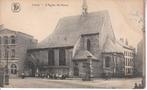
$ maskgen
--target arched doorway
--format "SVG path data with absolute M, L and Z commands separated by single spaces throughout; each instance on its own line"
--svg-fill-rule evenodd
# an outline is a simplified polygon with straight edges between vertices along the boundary
M 14 64 L 12 64 L 11 67 L 11 74 L 17 74 L 17 66 Z
M 78 67 L 74 67 L 74 76 L 79 76 L 79 68 Z

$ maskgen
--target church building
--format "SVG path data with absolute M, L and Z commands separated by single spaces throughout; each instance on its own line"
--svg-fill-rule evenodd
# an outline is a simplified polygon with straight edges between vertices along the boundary
M 66 17 L 61 18 L 58 23 L 53 33 L 39 44 L 39 47 L 34 49 L 29 49 L 27 52 L 26 66 L 26 70 L 29 75 L 34 76 L 36 72 L 37 73 L 44 73 L 61 74 L 65 74 L 69 76 L 70 77 L 82 77 L 85 75 L 86 67 L 85 68 L 87 61 L 89 64 L 90 68 L 90 76 L 93 77 L 102 77 L 104 74 L 113 77 L 121 77 L 125 75 L 125 68 L 124 53 L 123 48 L 116 40 L 115 34 L 114 34 L 110 18 L 109 13 L 107 10 L 95 12 L 88 12 L 88 7 L 86 1 L 87 0 L 83 0 L 82 11 L 81 15 L 72 16 Z

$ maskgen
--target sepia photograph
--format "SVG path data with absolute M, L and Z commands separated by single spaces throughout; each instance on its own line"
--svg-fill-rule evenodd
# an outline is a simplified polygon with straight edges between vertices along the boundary
M 76 88 L 93 89 L 145 89 L 146 81 L 146 69 L 145 36 L 145 0 L 0 0 L 0 89 L 6 88 L 49 88 L 47 89 L 56 88 L 71 88 L 78 89 Z

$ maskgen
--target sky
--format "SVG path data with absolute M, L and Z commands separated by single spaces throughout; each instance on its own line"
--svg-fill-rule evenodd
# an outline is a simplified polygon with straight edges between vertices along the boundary
M 81 13 L 82 0 L 0 0 L 0 24 L 3 24 L 5 28 L 8 28 L 15 31 L 20 31 L 31 35 L 40 42 L 41 41 L 47 37 L 54 31 L 59 19 L 68 16 L 80 15 Z M 117 40 L 121 38 L 123 38 L 128 39 L 129 45 L 136 47 L 137 43 L 141 40 L 143 35 L 142 30 L 143 22 L 139 21 L 144 17 L 144 4 L 143 0 L 87 0 L 88 10 L 88 12 L 95 12 L 103 10 L 108 10 L 109 12 L 110 17 L 113 29 Z M 21 10 L 17 13 L 12 12 L 12 3 L 14 3 L 19 1 Z M 61 4 L 58 7 L 57 4 Z

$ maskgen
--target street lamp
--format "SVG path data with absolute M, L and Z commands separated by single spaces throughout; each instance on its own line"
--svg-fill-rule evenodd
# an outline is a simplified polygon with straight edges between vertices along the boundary
M 5 85 L 9 85 L 9 75 L 8 62 L 8 51 L 9 53 L 8 49 L 9 49 L 8 45 L 5 46 L 6 59 L 6 69 L 5 73 L 6 71 L 5 78 Z

